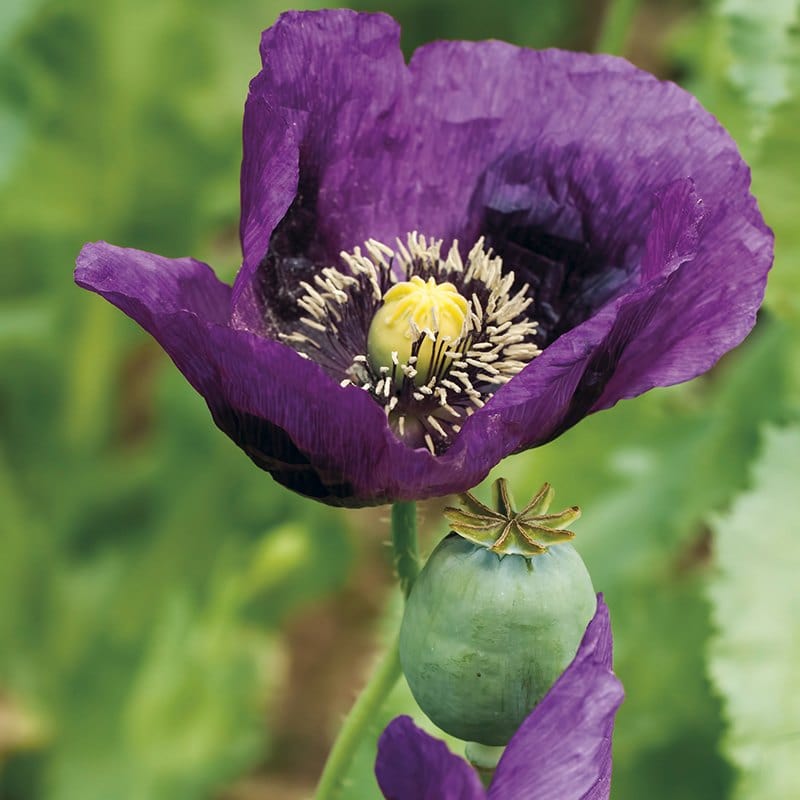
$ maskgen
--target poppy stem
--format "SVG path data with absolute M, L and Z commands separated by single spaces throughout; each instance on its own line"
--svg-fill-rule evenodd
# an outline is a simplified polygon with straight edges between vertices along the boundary
M 397 572 L 403 594 L 406 599 L 419 572 L 419 560 L 417 540 L 416 505 L 413 501 L 399 501 L 392 506 L 392 542 L 395 568 Z
M 497 766 L 505 750 L 505 746 L 488 746 L 473 742 L 467 742 L 465 750 L 465 756 L 477 772 L 484 786 L 488 789 L 491 783 Z
M 386 698 L 402 675 L 397 637 L 370 678 L 345 719 L 327 759 L 314 796 L 315 800 L 334 800 L 341 795 L 345 778 L 353 758 Z M 396 502 L 392 509 L 392 541 L 395 565 L 403 594 L 407 597 L 419 571 L 419 561 L 417 541 L 416 507 L 414 502 Z

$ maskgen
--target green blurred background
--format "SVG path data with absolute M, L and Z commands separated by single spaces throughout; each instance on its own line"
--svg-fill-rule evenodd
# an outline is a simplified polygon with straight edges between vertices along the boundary
M 332 736 L 398 615 L 399 600 L 391 575 L 386 509 L 345 512 L 320 507 L 280 489 L 211 424 L 206 408 L 153 342 L 113 307 L 72 285 L 73 261 L 83 241 L 97 239 L 207 261 L 227 280 L 236 271 L 241 112 L 249 78 L 258 70 L 258 36 L 283 7 L 270 0 L 6 0 L 0 6 L 0 737 L 1 800 L 143 800 L 299 798 L 310 794 Z M 659 390 L 586 420 L 554 444 L 508 460 L 501 468 L 521 497 L 549 479 L 563 502 L 584 507 L 577 543 L 612 610 L 617 669 L 628 691 L 615 732 L 614 800 L 793 800 L 800 796 L 800 555 L 797 490 L 800 467 L 800 194 L 800 71 L 797 0 L 619 1 L 609 10 L 590 0 L 402 0 L 382 6 L 402 21 L 406 50 L 433 38 L 504 38 L 523 45 L 623 51 L 635 63 L 688 87 L 730 128 L 753 167 L 754 190 L 778 240 L 766 307 L 752 336 L 709 375 L 686 386 Z M 345 797 L 376 799 L 372 743 L 359 754 Z M 443 532 L 439 501 L 420 505 L 426 551 Z M 374 730 L 398 712 L 418 713 L 401 685 Z

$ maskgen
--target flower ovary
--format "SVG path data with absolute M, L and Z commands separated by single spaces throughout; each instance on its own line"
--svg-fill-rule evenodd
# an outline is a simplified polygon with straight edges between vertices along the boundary
M 384 366 L 391 368 L 400 363 L 407 364 L 412 355 L 413 345 L 419 341 L 413 375 L 408 376 L 398 369 L 392 370 L 394 383 L 400 385 L 407 376 L 419 387 L 427 385 L 433 376 L 443 377 L 454 357 L 464 356 L 459 346 L 467 331 L 469 304 L 452 283 L 436 281 L 433 276 L 425 280 L 414 274 L 410 280 L 394 284 L 383 297 L 383 303 L 376 312 L 369 329 L 367 341 L 367 355 L 373 370 L 378 371 Z M 451 355 L 445 354 L 446 349 L 456 351 Z

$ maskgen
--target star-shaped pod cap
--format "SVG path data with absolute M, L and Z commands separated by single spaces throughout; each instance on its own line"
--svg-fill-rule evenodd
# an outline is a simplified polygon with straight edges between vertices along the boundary
M 580 510 L 576 505 L 556 513 L 548 513 L 555 494 L 550 484 L 545 483 L 527 505 L 519 512 L 515 511 L 514 504 L 507 481 L 500 477 L 493 485 L 496 509 L 490 508 L 467 491 L 458 497 L 464 508 L 447 507 L 444 513 L 453 531 L 469 541 L 498 553 L 505 553 L 532 556 L 546 553 L 548 546 L 571 540 L 575 534 L 566 527 L 580 517 Z

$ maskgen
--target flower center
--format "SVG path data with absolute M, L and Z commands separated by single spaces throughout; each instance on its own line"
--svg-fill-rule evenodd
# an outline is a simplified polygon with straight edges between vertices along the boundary
M 417 386 L 425 385 L 433 375 L 443 375 L 451 363 L 443 354 L 448 345 L 455 347 L 466 333 L 469 304 L 450 281 L 438 283 L 433 276 L 425 280 L 418 275 L 412 275 L 410 280 L 397 283 L 386 292 L 369 328 L 367 340 L 367 354 L 370 365 L 378 373 L 383 366 L 391 369 L 393 363 L 408 363 L 415 342 L 422 340 L 416 354 L 415 375 L 411 378 Z M 395 375 L 394 381 L 402 383 L 403 375 L 401 371 Z
M 311 283 L 299 284 L 305 293 L 298 301 L 299 317 L 294 327 L 280 336 L 303 356 L 314 360 L 344 387 L 355 386 L 365 391 L 384 408 L 389 425 L 397 437 L 413 447 L 426 447 L 434 455 L 444 452 L 461 429 L 464 420 L 491 398 L 496 389 L 522 370 L 540 352 L 534 340 L 538 325 L 526 313 L 532 302 L 527 284 L 513 294 L 514 273 L 503 269 L 502 259 L 485 249 L 481 238 L 463 260 L 456 241 L 443 256 L 440 242 L 412 232 L 404 243 L 398 239 L 394 248 L 370 239 L 364 247 L 341 253 L 344 268 L 324 267 Z

